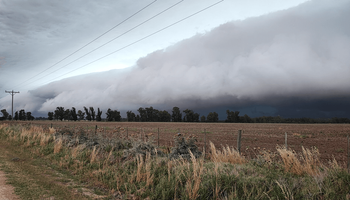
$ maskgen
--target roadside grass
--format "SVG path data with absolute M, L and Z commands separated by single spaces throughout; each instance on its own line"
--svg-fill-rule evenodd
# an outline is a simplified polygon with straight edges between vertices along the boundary
M 20 146 L 18 142 L 8 143 L 8 141 L 4 140 L 4 135 L 0 133 L 0 151 L 2 152 L 0 158 L 0 169 L 6 173 L 7 178 L 7 182 L 15 187 L 15 193 L 22 199 L 48 199 L 51 197 L 55 197 L 55 199 L 88 199 L 71 190 L 67 190 L 67 186 L 65 184 L 72 181 L 70 176 L 66 174 L 57 173 L 46 166 L 47 161 L 40 158 L 35 158 L 31 152 L 26 151 L 27 147 Z
M 171 159 L 151 154 L 137 154 L 133 157 L 123 158 L 123 151 L 112 147 L 106 149 L 88 148 L 84 145 L 79 145 L 69 148 L 65 146 L 62 140 L 54 138 L 53 130 L 44 131 L 40 127 L 24 126 L 10 126 L 0 123 L 0 135 L 1 143 L 7 150 L 7 159 L 17 156 L 20 162 L 12 162 L 1 159 L 3 169 L 8 172 L 9 180 L 16 188 L 16 193 L 28 200 L 28 195 L 33 199 L 53 196 L 57 199 L 101 198 L 110 199 L 350 199 L 350 175 L 333 160 L 326 165 L 319 162 L 319 153 L 317 149 L 305 149 L 299 154 L 293 151 L 278 146 L 276 152 L 260 151 L 256 158 L 248 159 L 239 154 L 235 149 L 227 146 L 219 150 L 211 143 L 207 159 L 197 158 L 190 152 L 190 159 Z

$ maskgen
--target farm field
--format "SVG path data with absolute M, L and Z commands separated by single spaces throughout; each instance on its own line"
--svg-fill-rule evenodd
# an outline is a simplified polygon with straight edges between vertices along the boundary
M 93 134 L 96 132 L 107 137 L 113 137 L 117 136 L 139 138 L 143 139 L 152 135 L 154 136 L 156 145 L 158 142 L 158 128 L 159 130 L 159 146 L 173 147 L 173 138 L 178 132 L 187 136 L 192 135 L 197 137 L 197 145 L 201 148 L 203 148 L 206 140 L 207 148 L 210 141 L 214 143 L 216 147 L 226 146 L 237 147 L 237 140 L 238 130 L 242 130 L 241 149 L 242 154 L 248 158 L 254 158 L 263 150 L 272 152 L 276 152 L 276 145 L 285 145 L 285 131 L 288 135 L 288 147 L 298 152 L 302 151 L 302 146 L 310 149 L 316 147 L 320 153 L 320 160 L 325 163 L 334 158 L 345 168 L 347 160 L 347 136 L 350 132 L 350 124 L 265 124 L 221 123 L 175 123 L 153 122 L 88 122 L 84 121 L 78 122 L 42 121 L 20 122 L 5 122 L 7 123 L 29 123 L 46 127 L 52 126 L 57 129 L 65 128 L 74 129 L 83 129 Z M 98 129 L 95 130 L 97 124 Z

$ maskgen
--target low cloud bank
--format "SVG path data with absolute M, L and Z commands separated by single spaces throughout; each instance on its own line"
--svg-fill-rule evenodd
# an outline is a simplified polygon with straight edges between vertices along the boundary
M 136 65 L 128 69 L 111 71 L 79 76 L 54 82 L 18 96 L 16 103 L 16 107 L 46 113 L 53 110 L 58 106 L 82 108 L 84 106 L 92 106 L 104 109 L 110 108 L 122 110 L 136 110 L 141 106 L 145 107 L 152 106 L 158 109 L 170 109 L 175 106 L 200 110 L 204 112 L 211 110 L 240 109 L 251 109 L 253 114 L 254 108 L 261 106 L 267 106 L 273 108 L 275 115 L 298 117 L 306 116 L 317 117 L 328 117 L 333 115 L 350 117 L 350 94 L 349 90 L 350 80 L 350 28 L 348 24 L 350 5 L 348 1 L 333 1 L 317 0 L 306 3 L 294 8 L 242 21 L 235 21 L 224 24 L 205 34 L 200 34 L 162 50 L 157 51 L 139 59 Z M 0 100 L 0 105 L 5 108 L 11 98 L 7 97 Z

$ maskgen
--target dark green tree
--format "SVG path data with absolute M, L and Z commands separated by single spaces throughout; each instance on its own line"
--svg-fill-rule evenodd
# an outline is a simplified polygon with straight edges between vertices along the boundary
M 96 114 L 94 108 L 92 107 L 88 108 L 90 109 L 91 120 L 94 121 L 95 119 Z
M 66 109 L 64 112 L 64 120 L 72 120 L 72 117 L 70 109 Z
M 26 113 L 24 109 L 21 109 L 19 112 L 18 119 L 21 120 L 25 121 L 26 119 Z
M 146 109 L 145 109 L 141 107 L 137 110 L 139 113 L 141 123 L 142 122 L 146 122 L 147 120 L 147 114 Z
M 27 112 L 26 115 L 27 120 L 34 120 L 35 118 L 36 117 L 32 116 L 31 112 Z
M 102 121 L 101 114 L 102 116 L 102 112 L 98 107 L 98 110 L 96 116 L 96 121 Z
M 88 108 L 84 107 L 85 112 L 86 116 L 86 120 L 91 121 L 92 117 L 91 118 L 91 114 Z
M 226 122 L 235 123 L 240 122 L 239 111 L 231 111 L 227 110 L 226 112 L 227 116 Z
M 140 116 L 138 115 L 136 115 L 135 120 L 136 122 L 140 122 Z
M 171 120 L 171 116 L 169 112 L 165 110 L 161 111 L 159 111 L 158 114 L 158 121 L 163 122 L 170 122 Z
M 119 111 L 116 110 L 112 110 L 109 108 L 106 113 L 107 119 L 107 121 L 119 121 L 121 120 L 121 116 Z
M 136 121 L 136 120 L 135 117 L 136 119 L 135 113 L 134 113 L 131 111 L 127 111 L 127 121 L 132 122 L 132 121 Z
M 184 122 L 199 122 L 199 115 L 198 113 L 194 113 L 194 111 L 192 110 L 187 109 L 183 111 L 185 114 L 184 118 L 183 119 Z
M 203 117 L 202 115 L 200 119 L 201 121 L 202 122 L 206 122 L 206 118 L 203 114 Z
M 218 122 L 218 113 L 214 112 L 210 112 L 207 117 L 207 121 L 210 122 Z
M 54 110 L 54 115 L 55 119 L 61 120 L 61 121 L 63 120 L 65 116 L 65 112 L 64 107 L 57 107 L 55 111 Z
M 80 110 L 78 110 L 77 115 L 79 120 L 84 120 L 85 116 L 85 112 L 84 112 Z
M 17 120 L 15 121 L 19 120 L 19 114 L 17 110 L 15 113 L 14 120 Z
M 201 116 L 197 113 L 194 113 L 193 116 L 193 122 L 199 122 L 199 117 Z
M 241 116 L 241 121 L 244 123 L 251 123 L 252 121 L 252 120 L 246 113 L 242 118 Z
M 72 107 L 71 112 L 71 116 L 72 120 L 77 121 L 78 119 L 78 118 L 75 107 Z
M 175 122 L 181 122 L 182 120 L 182 114 L 179 108 L 177 107 L 173 107 L 172 112 L 172 121 Z
M 48 120 L 53 120 L 54 118 L 54 113 L 52 112 L 48 112 Z
M 158 121 L 158 112 L 159 112 L 156 108 L 155 110 L 152 106 L 148 108 L 147 107 L 145 108 L 146 114 L 147 118 L 146 116 L 146 121 L 150 122 L 154 122 Z
M 1 112 L 3 114 L 3 118 L 6 119 L 8 119 L 9 115 L 9 113 L 5 110 L 7 109 L 2 109 Z

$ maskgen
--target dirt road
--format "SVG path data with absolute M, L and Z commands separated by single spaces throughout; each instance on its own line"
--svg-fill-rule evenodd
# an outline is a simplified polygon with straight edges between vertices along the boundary
M 6 177 L 4 172 L 2 171 L 0 171 L 0 199 L 3 200 L 19 200 L 20 198 L 16 195 L 14 193 L 14 189 L 11 185 L 7 184 L 6 183 Z

